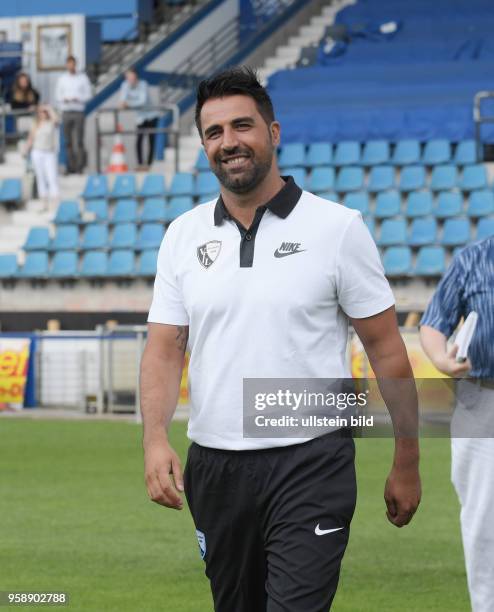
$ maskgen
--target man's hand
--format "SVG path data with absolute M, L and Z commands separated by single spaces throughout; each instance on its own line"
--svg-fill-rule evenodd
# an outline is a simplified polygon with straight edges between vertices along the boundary
M 153 501 L 164 506 L 180 510 L 184 507 L 179 492 L 184 491 L 182 471 L 180 460 L 177 454 L 169 444 L 166 436 L 162 436 L 144 444 L 145 474 L 145 480 L 149 497 Z
M 387 479 L 384 492 L 384 496 L 387 508 L 387 519 L 396 526 L 401 527 L 408 524 L 411 520 L 418 507 L 421 497 L 421 483 L 417 464 L 405 467 L 398 467 L 394 465 Z
M 472 368 L 472 365 L 469 359 L 461 363 L 456 362 L 456 357 L 458 350 L 458 346 L 455 344 L 449 347 L 445 353 L 436 357 L 435 364 L 438 369 L 445 374 L 453 378 L 459 378 L 467 375 Z

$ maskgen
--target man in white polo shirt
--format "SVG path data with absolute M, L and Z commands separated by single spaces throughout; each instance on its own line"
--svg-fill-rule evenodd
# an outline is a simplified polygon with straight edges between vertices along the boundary
M 376 375 L 381 378 L 413 378 L 406 352 L 397 327 L 393 296 L 384 276 L 377 249 L 359 213 L 301 190 L 290 177 L 280 177 L 275 154 L 280 141 L 280 125 L 275 120 L 270 98 L 251 70 L 237 67 L 200 83 L 195 120 L 211 167 L 221 183 L 221 196 L 181 216 L 170 225 L 160 250 L 147 342 L 141 365 L 141 405 L 144 427 L 145 475 L 150 499 L 167 507 L 181 509 L 184 483 L 217 612 L 322 612 L 329 609 L 335 593 L 355 505 L 354 442 L 345 427 L 311 439 L 300 437 L 246 437 L 243 430 L 244 379 L 341 379 L 350 377 L 346 357 L 349 319 L 362 340 Z M 401 527 L 410 521 L 420 501 L 417 439 L 396 437 L 394 462 L 385 487 L 388 520 Z M 168 442 L 167 430 L 177 403 L 184 352 L 188 343 L 190 350 L 189 372 L 191 407 L 188 435 L 192 441 L 183 480 L 179 458 Z M 382 390 L 396 428 L 416 425 L 416 393 L 400 398 L 384 385 Z

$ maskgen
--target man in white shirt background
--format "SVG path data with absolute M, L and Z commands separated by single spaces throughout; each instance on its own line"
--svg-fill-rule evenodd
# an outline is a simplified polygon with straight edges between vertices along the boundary
M 68 56 L 66 63 L 67 71 L 59 77 L 56 86 L 56 92 L 55 96 L 57 105 L 62 113 L 62 120 L 67 156 L 67 173 L 81 173 L 86 163 L 86 153 L 84 147 L 84 141 L 85 105 L 92 95 L 90 82 L 85 72 L 76 72 L 76 60 L 74 56 Z

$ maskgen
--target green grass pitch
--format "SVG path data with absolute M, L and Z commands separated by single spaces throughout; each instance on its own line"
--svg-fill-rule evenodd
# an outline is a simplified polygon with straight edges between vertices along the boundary
M 143 482 L 140 427 L 128 423 L 85 421 L 49 421 L 3 418 L 0 422 L 0 590 L 63 590 L 71 595 L 67 610 L 135 612 L 212 612 L 211 596 L 198 549 L 193 523 L 187 509 L 179 512 L 160 507 L 148 501 Z M 450 462 L 449 439 L 423 439 L 422 446 L 423 503 L 411 526 L 398 530 L 386 521 L 382 490 L 391 461 L 392 441 L 380 439 L 357 440 L 357 463 L 359 486 L 357 510 L 333 608 L 334 612 L 402 612 L 467 611 L 469 607 L 460 537 L 458 502 L 449 480 Z M 183 423 L 175 423 L 171 430 L 172 443 L 184 460 L 188 444 Z

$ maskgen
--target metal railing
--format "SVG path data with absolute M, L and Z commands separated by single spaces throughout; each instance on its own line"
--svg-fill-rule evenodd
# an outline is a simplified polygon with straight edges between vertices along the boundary
M 269 13 L 258 11 L 254 13 L 255 22 L 244 24 L 239 14 L 228 22 L 207 41 L 174 68 L 173 72 L 166 76 L 160 86 L 160 100 L 165 103 L 177 103 L 194 89 L 200 80 L 210 75 L 227 63 L 234 55 L 243 53 L 263 31 L 269 29 L 278 18 L 295 3 L 295 0 L 272 0 Z
M 473 116 L 475 127 L 475 135 L 477 159 L 478 162 L 482 162 L 484 158 L 483 144 L 481 138 L 481 124 L 494 123 L 494 115 L 482 115 L 482 101 L 489 99 L 494 99 L 494 91 L 479 91 L 474 98 Z
M 184 92 L 194 89 L 200 81 L 228 60 L 239 48 L 241 19 L 237 16 L 226 24 L 224 28 L 213 36 L 197 50 L 179 64 L 175 68 L 160 85 L 160 100 L 165 103 L 175 103 L 183 96 Z
M 12 109 L 4 101 L 0 101 L 0 163 L 4 163 L 6 150 L 8 142 L 16 142 L 27 137 L 30 127 L 24 126 L 22 124 L 18 119 L 27 119 L 32 121 L 35 115 L 35 111 Z M 13 130 L 7 132 L 7 117 L 12 117 L 14 121 Z
M 120 119 L 122 114 L 126 114 L 138 112 L 138 109 L 123 108 L 113 107 L 103 108 L 96 111 L 95 116 L 96 158 L 96 168 L 98 173 L 102 172 L 101 161 L 101 150 L 104 138 L 113 137 L 117 134 L 125 135 L 150 134 L 164 134 L 170 137 L 174 151 L 175 171 L 178 172 L 179 168 L 179 149 L 180 137 L 179 122 L 180 112 L 177 104 L 161 104 L 159 105 L 146 107 L 146 111 L 155 111 L 162 116 L 171 112 L 171 125 L 166 127 L 123 129 L 119 128 L 121 124 Z M 101 120 L 104 115 L 112 115 L 112 125 L 111 129 L 102 129 L 100 124 Z

